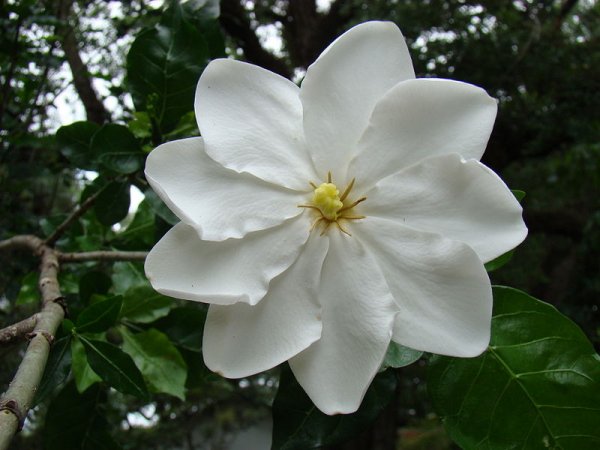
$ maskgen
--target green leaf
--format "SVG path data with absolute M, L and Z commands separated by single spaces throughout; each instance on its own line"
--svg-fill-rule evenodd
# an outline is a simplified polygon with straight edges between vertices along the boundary
M 91 147 L 93 152 L 98 155 L 98 160 L 103 167 L 119 174 L 128 174 L 133 173 L 141 169 L 145 156 L 141 149 L 140 145 L 133 134 L 126 126 L 115 124 L 105 124 L 94 136 L 92 140 Z
M 149 115 L 145 112 L 135 112 L 133 115 L 135 118 L 128 123 L 128 127 L 135 137 L 141 139 L 150 138 L 152 134 L 152 124 Z
M 70 372 L 71 358 L 69 347 L 71 336 L 67 335 L 56 340 L 51 348 L 42 379 L 35 396 L 34 405 L 42 402 L 56 391 L 58 387 L 62 387 L 66 382 Z
M 199 77 L 208 61 L 209 55 L 208 46 L 201 32 L 194 26 L 174 15 L 170 14 L 164 16 L 161 23 L 138 34 L 127 56 L 127 78 L 136 109 L 149 112 L 159 126 L 161 134 L 170 131 L 184 114 L 193 110 L 194 93 Z
M 203 330 L 207 312 L 206 308 L 201 306 L 195 307 L 187 306 L 172 309 L 168 316 L 156 322 L 154 326 L 162 331 L 177 345 L 191 351 L 200 352 L 202 351 Z
M 78 339 L 73 339 L 71 342 L 71 367 L 74 377 L 77 389 L 81 393 L 97 382 L 101 381 L 101 379 L 92 369 L 88 362 L 83 344 Z
M 95 270 L 84 273 L 81 277 L 78 284 L 79 288 L 79 296 L 83 304 L 87 304 L 94 293 L 102 295 L 108 293 L 109 290 L 112 284 L 110 277 L 103 272 L 96 270 Z
M 120 313 L 122 304 L 122 296 L 115 296 L 110 298 L 93 304 L 84 309 L 79 315 L 76 322 L 76 333 L 82 333 L 87 332 L 96 333 L 105 331 L 109 328 L 114 325 Z
M 524 199 L 526 195 L 525 191 L 519 190 L 511 190 L 511 191 L 517 200 L 520 202 Z
M 130 188 L 129 183 L 125 182 L 113 181 L 99 194 L 94 205 L 94 210 L 99 221 L 106 226 L 110 226 L 124 219 L 128 214 L 130 203 Z
M 180 220 L 164 203 L 152 189 L 147 189 L 144 193 L 145 198 L 148 203 L 154 212 L 160 217 L 165 220 L 168 224 L 173 225 L 177 224 Z
M 491 272 L 496 270 L 500 268 L 506 264 L 511 260 L 515 250 L 511 250 L 489 262 L 485 264 L 485 268 L 487 272 Z
M 145 250 L 152 247 L 157 241 L 156 236 L 155 215 L 147 201 L 143 200 L 139 205 L 135 214 L 132 220 L 125 230 L 119 232 L 111 242 L 111 246 L 121 249 L 132 250 Z
M 149 283 L 145 276 L 142 263 L 136 262 L 118 262 L 113 265 L 113 273 L 111 278 L 113 283 L 113 291 L 120 294 L 126 293 L 130 288 L 137 286 L 149 286 Z
M 384 369 L 388 367 L 397 368 L 403 367 L 411 364 L 417 361 L 423 354 L 423 352 L 403 346 L 392 341 L 389 346 L 383 362 L 382 367 Z
M 124 295 L 123 307 L 121 311 L 121 317 L 133 322 L 140 323 L 151 323 L 157 319 L 168 315 L 173 304 L 173 300 L 158 293 L 149 286 L 139 286 L 128 289 Z
M 37 303 L 39 300 L 38 282 L 39 276 L 38 272 L 30 272 L 24 277 L 21 282 L 21 286 L 16 300 L 16 305 L 23 305 Z
M 141 333 L 133 334 L 123 329 L 123 349 L 131 356 L 143 375 L 148 384 L 150 391 L 157 393 L 168 393 L 185 401 L 185 387 L 187 375 L 187 367 L 180 353 L 170 341 L 166 335 L 155 329 L 150 329 Z
M 102 407 L 106 396 L 97 385 L 80 395 L 72 381 L 62 390 L 49 406 L 46 416 L 43 433 L 43 446 L 45 450 L 114 450 L 120 448 L 115 442 L 108 432 L 108 424 Z
M 77 167 L 86 170 L 97 170 L 98 166 L 96 160 L 96 155 L 91 148 L 91 144 L 93 137 L 100 127 L 93 122 L 81 121 L 59 128 L 56 134 L 56 139 L 60 149 L 61 154 Z
M 148 399 L 148 392 L 142 376 L 130 356 L 117 347 L 106 342 L 90 339 L 78 334 L 78 336 L 85 348 L 87 359 L 92 369 L 108 384 L 120 392 L 133 395 L 144 400 Z
M 289 367 L 286 365 L 282 367 L 279 389 L 273 405 L 273 450 L 305 450 L 319 448 L 346 441 L 359 433 L 375 420 L 395 394 L 397 381 L 394 372 L 390 370 L 378 374 L 373 381 L 358 411 L 352 414 L 329 416 L 322 413 L 315 407 L 295 379 Z
M 494 292 L 494 309 L 492 325 L 492 337 L 489 349 L 481 357 L 464 359 L 436 356 L 431 359 L 428 380 L 428 387 L 436 410 L 443 420 L 452 438 L 463 448 L 509 448 L 530 449 L 553 448 L 582 450 L 600 448 L 600 359 L 588 339 L 576 325 L 552 306 L 535 299 L 523 292 L 505 287 L 495 287 Z

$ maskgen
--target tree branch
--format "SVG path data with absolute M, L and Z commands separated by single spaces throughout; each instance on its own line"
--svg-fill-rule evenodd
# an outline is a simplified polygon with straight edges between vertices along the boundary
M 59 3 L 58 8 L 57 17 L 63 24 L 58 31 L 65 56 L 72 73 L 74 86 L 84 106 L 88 120 L 96 123 L 101 124 L 110 120 L 110 116 L 103 104 L 99 99 L 93 87 L 89 73 L 86 66 L 82 60 L 80 55 L 77 41 L 75 37 L 74 28 L 68 23 L 71 15 L 71 0 L 64 0 Z
M 37 323 L 38 318 L 38 314 L 35 314 L 21 321 L 8 326 L 0 330 L 0 347 L 7 347 L 24 338 L 33 331 Z
M 65 263 L 96 261 L 143 261 L 147 256 L 148 252 L 138 251 L 93 251 L 90 252 L 62 253 L 58 252 L 57 255 L 59 261 Z
M 31 335 L 31 340 L 28 346 L 23 359 L 8 389 L 3 395 L 0 401 L 0 450 L 7 449 L 13 436 L 22 426 L 44 372 L 54 335 L 64 316 L 64 310 L 61 304 L 63 298 L 60 292 L 58 281 L 59 264 L 56 253 L 51 247 L 45 245 L 41 239 L 34 236 L 16 236 L 0 243 L 0 249 L 21 248 L 27 248 L 40 257 L 40 276 L 38 286 L 41 293 L 43 305 Z

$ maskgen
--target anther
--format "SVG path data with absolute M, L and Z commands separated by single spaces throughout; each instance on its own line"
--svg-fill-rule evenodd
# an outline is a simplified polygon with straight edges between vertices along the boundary
M 351 191 L 353 187 L 355 182 L 355 178 L 353 178 L 348 185 L 339 199 L 343 202 Z
M 367 199 L 367 197 L 361 197 L 351 204 L 342 208 L 337 212 L 339 213 L 351 209 L 354 207 Z

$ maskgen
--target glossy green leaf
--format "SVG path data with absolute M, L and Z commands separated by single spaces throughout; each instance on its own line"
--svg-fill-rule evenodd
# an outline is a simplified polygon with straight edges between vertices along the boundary
M 138 110 L 147 111 L 156 121 L 162 133 L 168 132 L 177 124 L 182 115 L 193 110 L 194 92 L 200 75 L 208 61 L 209 55 L 208 46 L 200 30 L 181 18 L 171 14 L 164 16 L 161 23 L 138 34 L 127 56 L 127 78 L 135 105 Z
M 83 274 L 80 278 L 78 283 L 79 289 L 79 297 L 83 304 L 87 304 L 92 296 L 92 295 L 97 294 L 103 295 L 108 293 L 112 283 L 110 277 L 104 272 L 93 270 Z
M 152 189 L 147 189 L 144 193 L 145 198 L 154 212 L 169 224 L 173 225 L 177 224 L 180 220 L 164 203 Z
M 600 359 L 588 339 L 574 323 L 551 306 L 514 289 L 497 286 L 494 290 L 494 312 L 490 347 L 481 357 L 466 359 L 433 356 L 429 367 L 428 385 L 436 411 L 442 417 L 450 435 L 462 448 L 477 449 L 541 449 L 546 448 L 582 450 L 600 448 Z
M 148 392 L 144 381 L 142 375 L 129 355 L 128 355 L 119 348 L 109 343 L 97 340 L 89 339 L 79 335 L 79 338 L 84 346 L 88 362 L 93 370 L 109 385 L 121 392 L 126 394 L 130 394 L 142 399 L 148 399 Z
M 170 340 L 177 345 L 191 351 L 202 352 L 202 345 L 204 325 L 206 318 L 207 308 L 200 305 L 197 307 L 187 306 L 172 309 L 167 316 L 157 321 L 154 326 L 162 331 L 169 336 Z
M 388 367 L 397 368 L 403 367 L 411 364 L 417 361 L 423 354 L 423 352 L 406 347 L 392 341 L 389 346 L 382 365 L 384 369 Z
M 101 379 L 92 369 L 88 362 L 83 344 L 77 339 L 73 339 L 71 342 L 71 367 L 78 392 L 82 393 L 89 387 L 97 382 L 101 381 Z
M 141 169 L 144 161 L 144 154 L 141 149 L 140 145 L 131 131 L 126 126 L 115 124 L 105 124 L 94 136 L 92 140 L 91 147 L 93 152 L 98 155 L 98 160 L 102 167 L 114 172 L 121 174 L 128 174 L 133 173 Z
M 145 276 L 142 263 L 138 262 L 118 262 L 113 265 L 113 273 L 111 278 L 113 283 L 113 291 L 119 294 L 123 294 L 133 287 L 140 286 L 149 286 L 149 282 Z
M 143 375 L 148 384 L 150 391 L 157 393 L 168 393 L 185 401 L 185 387 L 187 375 L 187 367 L 181 355 L 165 334 L 155 329 L 151 329 L 135 334 L 123 329 L 123 350 L 131 356 Z
M 485 264 L 485 268 L 487 272 L 491 272 L 496 270 L 500 268 L 506 264 L 511 260 L 515 250 L 511 250 Z
M 49 406 L 43 432 L 43 446 L 45 450 L 115 450 L 120 448 L 110 435 L 108 426 L 103 408 L 106 396 L 97 385 L 82 394 L 78 393 L 75 385 L 72 381 L 62 390 Z
M 517 200 L 520 202 L 524 199 L 526 195 L 525 191 L 519 190 L 511 190 L 511 191 Z
M 374 421 L 393 397 L 397 382 L 395 374 L 391 369 L 376 375 L 358 411 L 352 414 L 329 416 L 322 413 L 316 408 L 297 382 L 287 364 L 282 367 L 279 389 L 273 405 L 273 450 L 309 450 L 344 442 L 360 433 Z
M 85 121 L 81 121 L 59 128 L 56 134 L 56 139 L 61 153 L 73 164 L 78 168 L 86 170 L 97 170 L 98 166 L 96 160 L 96 156 L 91 147 L 92 138 L 100 128 L 96 123 Z
M 79 315 L 76 322 L 76 331 L 79 333 L 89 332 L 94 333 L 102 332 L 114 325 L 120 313 L 123 300 L 121 296 L 115 296 L 110 298 L 93 304 L 84 309 Z
M 126 250 L 146 250 L 154 245 L 157 241 L 156 237 L 155 216 L 148 202 L 145 200 L 140 203 L 132 220 L 125 230 L 119 232 L 110 244 L 116 248 Z
M 34 404 L 38 404 L 53 394 L 57 389 L 65 384 L 68 378 L 70 371 L 71 361 L 70 346 L 71 336 L 68 335 L 57 338 L 52 347 L 45 367 L 43 376 L 35 396 Z
M 130 188 L 129 183 L 125 182 L 113 181 L 99 194 L 94 205 L 94 210 L 100 223 L 106 226 L 110 226 L 124 219 L 128 214 L 130 203 Z
M 157 319 L 168 315 L 171 308 L 174 303 L 171 298 L 161 295 L 149 286 L 137 286 L 127 290 L 123 297 L 123 307 L 121 311 L 121 317 L 132 322 L 141 323 L 151 323 Z

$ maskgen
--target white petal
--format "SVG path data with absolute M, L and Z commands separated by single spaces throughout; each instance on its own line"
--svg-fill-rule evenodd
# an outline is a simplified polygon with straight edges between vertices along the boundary
M 321 337 L 321 308 L 317 301 L 317 294 L 323 261 L 327 252 L 328 241 L 313 233 L 295 263 L 286 271 L 272 280 L 266 295 L 257 305 L 253 306 L 242 303 L 226 306 L 211 305 L 204 329 L 203 354 L 206 365 L 212 370 L 230 378 L 238 378 L 255 374 L 276 366 L 294 356 Z
M 366 193 L 368 200 L 363 203 L 361 213 L 367 215 L 390 219 L 417 230 L 438 233 L 448 238 L 464 242 L 473 248 L 483 262 L 489 261 L 512 249 L 524 240 L 527 234 L 527 229 L 522 218 L 522 208 L 503 181 L 491 170 L 476 160 L 465 161 L 458 154 L 449 154 L 426 159 L 415 165 L 383 179 L 371 190 Z
M 396 302 L 399 311 L 395 319 L 393 340 L 401 344 L 415 349 L 444 355 L 468 357 L 477 356 L 485 350 L 489 342 L 491 322 L 492 296 L 490 281 L 481 261 L 472 249 L 465 244 L 447 239 L 435 234 L 415 231 L 392 221 L 369 217 L 353 228 L 354 233 L 364 242 L 376 257 Z
M 166 143 L 153 150 L 147 158 L 145 171 L 146 177 L 152 187 L 172 211 L 182 220 L 197 230 L 200 237 L 207 240 L 222 240 L 230 238 L 239 238 L 250 232 L 264 229 L 280 224 L 286 219 L 296 216 L 303 211 L 296 206 L 303 201 L 306 195 L 271 184 L 247 174 L 240 174 L 224 168 L 206 155 L 202 138 L 192 138 Z
M 241 302 L 256 304 L 263 298 L 267 291 L 269 282 L 276 276 L 288 268 L 296 259 L 309 234 L 310 221 L 305 214 L 272 228 L 248 234 L 243 239 L 230 239 L 218 242 L 201 240 L 194 229 L 182 222 L 174 226 L 151 250 L 145 262 L 145 272 L 154 289 L 163 294 L 178 298 L 216 304 L 230 304 Z
M 414 78 L 414 72 L 406 44 L 400 30 L 392 22 L 367 22 L 351 29 L 334 41 L 308 69 L 301 87 L 301 98 L 304 110 L 304 128 L 309 150 L 322 179 L 330 169 L 336 179 L 344 178 L 346 168 L 351 156 L 355 153 L 357 142 L 368 124 L 369 118 L 377 101 L 393 86 L 403 80 Z
M 329 251 L 324 264 L 318 297 L 323 309 L 323 329 L 321 339 L 289 361 L 297 380 L 318 408 L 326 414 L 351 413 L 357 410 L 384 357 L 389 344 L 395 311 L 392 297 L 381 272 L 369 252 L 353 237 L 346 236 L 333 229 L 328 234 L 331 241 Z
M 302 124 L 302 108 L 299 98 L 299 88 L 290 81 L 260 67 L 237 61 L 225 59 L 218 59 L 211 62 L 203 72 L 196 89 L 195 111 L 200 130 L 205 142 L 207 155 L 226 167 L 238 172 L 247 172 L 264 180 L 293 189 L 306 190 L 308 181 L 316 177 L 304 142 Z
M 356 157 L 350 164 L 349 174 L 357 177 L 357 187 L 362 185 L 366 186 L 430 156 L 452 153 L 458 153 L 466 159 L 473 158 L 479 160 L 483 154 L 493 126 L 497 110 L 497 102 L 482 89 L 472 85 L 455 81 L 439 79 L 416 79 L 400 83 L 390 90 L 376 106 L 369 125 L 359 143 L 359 151 Z

